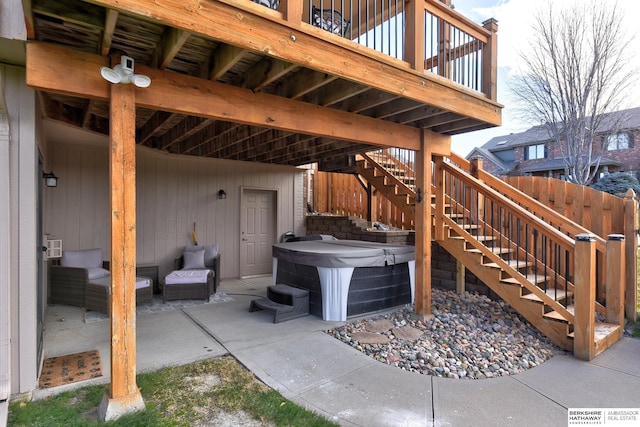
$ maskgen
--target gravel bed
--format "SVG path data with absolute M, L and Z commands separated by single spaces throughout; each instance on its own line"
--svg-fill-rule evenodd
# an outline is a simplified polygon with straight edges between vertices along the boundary
M 467 292 L 461 295 L 450 291 L 432 289 L 432 317 L 425 322 L 413 318 L 413 307 L 406 307 L 389 314 L 350 322 L 340 327 L 327 331 L 331 335 L 379 361 L 405 370 L 433 376 L 460 379 L 480 379 L 516 374 L 540 364 L 557 354 L 565 353 L 534 328 L 505 302 L 501 300 L 494 301 L 483 295 Z

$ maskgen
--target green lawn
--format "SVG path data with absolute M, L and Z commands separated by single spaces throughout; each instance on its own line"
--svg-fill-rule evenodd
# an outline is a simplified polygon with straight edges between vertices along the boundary
M 284 426 L 337 426 L 332 422 L 289 401 L 259 381 L 232 357 L 223 357 L 193 363 L 185 366 L 173 367 L 138 375 L 137 381 L 146 405 L 146 411 L 124 416 L 115 421 L 104 423 L 97 421 L 97 408 L 106 390 L 106 385 L 90 386 L 67 392 L 39 401 L 30 402 L 15 401 L 10 404 L 8 426 L 26 426 L 33 427 L 63 426 L 67 427 L 104 425 L 113 426 L 171 426 L 216 425 L 216 415 L 223 413 L 232 418 L 242 416 L 271 425 Z M 236 425 L 241 425 L 243 418 L 238 418 Z

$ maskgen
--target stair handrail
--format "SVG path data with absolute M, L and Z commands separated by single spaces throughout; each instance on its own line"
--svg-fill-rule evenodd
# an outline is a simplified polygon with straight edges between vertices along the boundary
M 483 192 L 498 200 L 511 210 L 515 214 L 527 219 L 532 225 L 536 225 L 546 229 L 559 241 L 563 243 L 566 249 L 572 249 L 575 245 L 575 240 L 554 227 L 550 226 L 547 222 L 539 218 L 533 213 L 512 200 L 491 186 L 485 185 L 486 183 L 466 173 L 462 173 L 461 169 L 443 161 L 442 167 L 462 181 L 466 182 L 479 192 Z
M 479 179 L 487 185 L 532 213 L 537 217 L 551 219 L 552 221 L 544 221 L 554 228 L 559 227 L 558 229 L 573 238 L 578 234 L 582 234 L 586 233 L 595 235 L 596 245 L 597 252 L 605 253 L 606 247 L 606 241 L 593 233 L 579 224 L 567 218 L 540 202 L 513 187 L 507 183 L 491 174 L 481 169 L 477 171 Z M 448 158 L 463 170 L 471 172 L 470 162 L 452 151 Z

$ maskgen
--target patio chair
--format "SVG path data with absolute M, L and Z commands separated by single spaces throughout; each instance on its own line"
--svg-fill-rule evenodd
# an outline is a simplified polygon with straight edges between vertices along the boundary
M 108 270 L 108 262 L 103 261 L 102 256 L 102 250 L 99 248 L 84 250 L 64 250 L 59 265 L 51 265 L 49 270 L 50 304 L 63 304 L 84 307 L 85 301 L 85 295 L 87 284 L 92 280 L 108 277 L 110 273 Z
M 163 287 L 163 298 L 164 302 L 172 300 L 185 299 L 208 299 L 212 294 L 216 293 L 220 279 L 220 255 L 216 244 L 210 246 L 189 246 L 185 247 L 183 254 L 180 258 L 175 259 L 174 264 L 174 270 L 165 277 Z
M 323 29 L 339 36 L 345 37 L 348 31 L 350 21 L 344 19 L 341 12 L 337 10 L 329 8 L 330 9 L 322 9 L 318 8 L 314 5 L 312 5 L 312 16 L 311 23 L 312 25 Z
M 89 282 L 86 287 L 85 298 L 85 302 L 84 306 L 88 310 L 96 311 L 104 313 L 109 313 L 111 282 L 111 278 L 108 276 L 102 278 L 96 279 Z M 147 277 L 136 277 L 136 306 L 141 305 L 153 305 L 153 280 Z

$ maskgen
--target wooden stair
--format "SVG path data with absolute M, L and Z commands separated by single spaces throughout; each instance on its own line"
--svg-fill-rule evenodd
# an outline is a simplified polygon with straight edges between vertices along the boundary
M 446 226 L 445 239 L 437 242 L 493 291 L 508 303 L 534 326 L 560 347 L 568 351 L 574 351 L 574 316 L 572 283 L 568 289 L 556 289 L 548 288 L 551 272 L 535 272 L 533 261 L 518 259 L 513 248 L 506 245 L 500 246 L 501 238 L 494 229 L 490 235 L 483 234 L 480 226 L 472 223 L 468 213 L 450 212 L 450 207 L 455 201 L 450 199 L 450 195 L 445 195 L 445 199 L 452 203 L 445 203 Z M 393 164 L 386 165 L 389 170 L 365 155 L 365 159 L 356 161 L 356 171 L 409 217 L 413 220 L 415 209 L 415 194 L 412 189 L 414 182 L 403 182 Z M 618 340 L 622 335 L 622 326 L 596 321 L 594 345 L 596 356 Z M 595 302 L 597 312 L 604 314 L 604 307 Z M 431 201 L 435 209 L 435 195 Z

